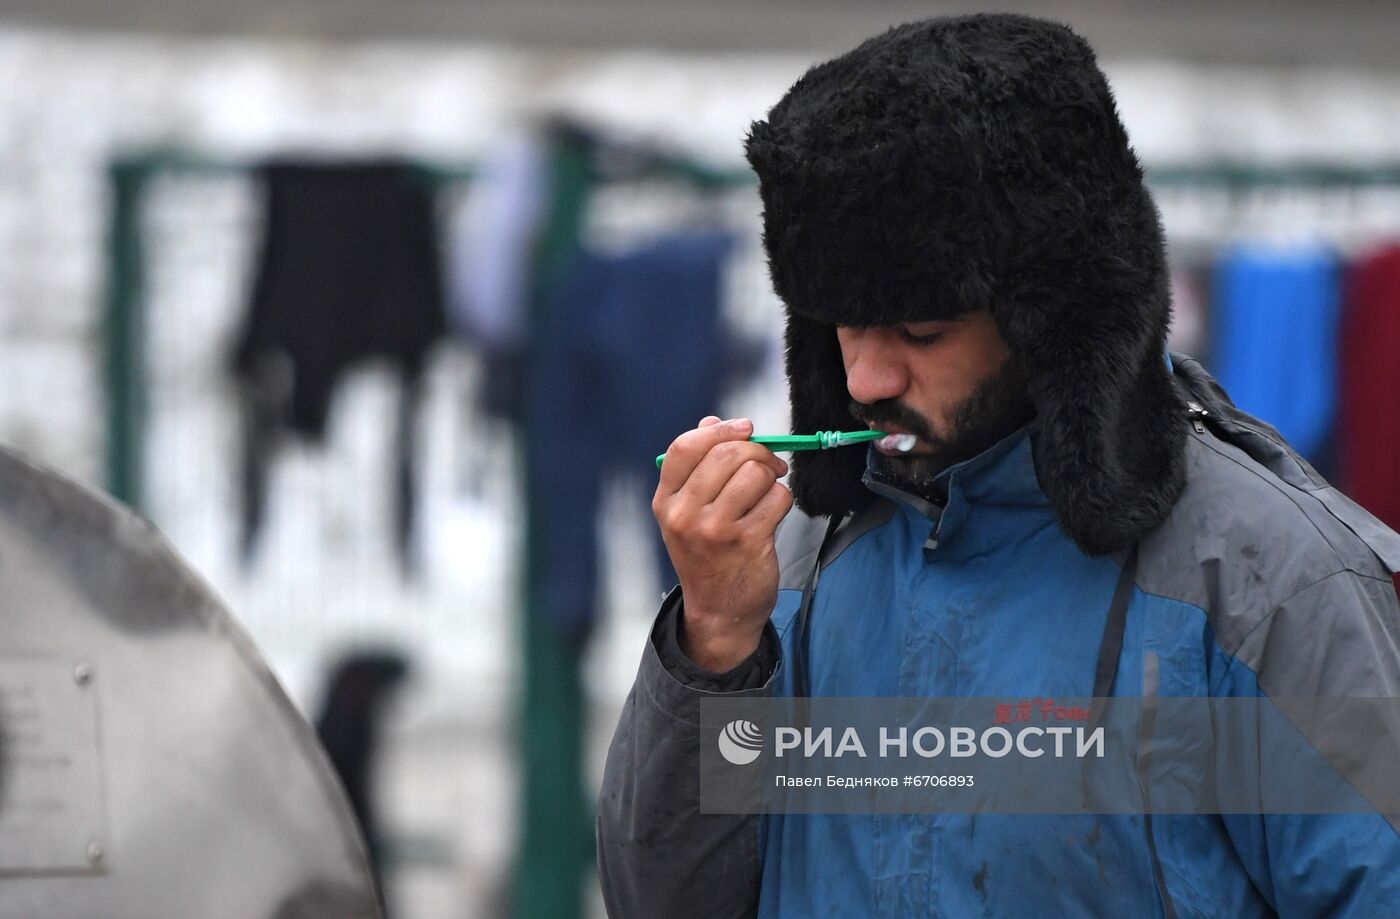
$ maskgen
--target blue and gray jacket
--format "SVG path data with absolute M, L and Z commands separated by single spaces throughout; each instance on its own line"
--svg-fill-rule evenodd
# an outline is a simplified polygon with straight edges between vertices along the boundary
M 1034 424 L 944 474 L 949 498 L 941 509 L 868 480 L 878 496 L 864 511 L 831 521 L 793 511 L 778 532 L 783 581 L 761 653 L 773 662 L 736 695 L 884 696 L 963 697 L 1063 696 L 1400 697 L 1400 538 L 1326 483 L 1270 427 L 1238 410 L 1195 361 L 1174 355 L 1173 384 L 1194 415 L 1185 451 L 1186 486 L 1165 519 L 1129 550 L 1091 557 L 1065 534 L 1037 478 Z M 1329 917 L 1352 919 L 1400 916 L 1400 818 L 1376 814 L 1074 815 L 964 814 L 701 814 L 699 806 L 699 701 L 727 687 L 677 665 L 660 638 L 673 628 L 682 598 L 673 590 L 665 602 L 609 751 L 598 807 L 598 861 L 605 900 L 612 917 L 1010 916 Z M 1111 686 L 1101 686 L 1104 652 L 1113 660 Z

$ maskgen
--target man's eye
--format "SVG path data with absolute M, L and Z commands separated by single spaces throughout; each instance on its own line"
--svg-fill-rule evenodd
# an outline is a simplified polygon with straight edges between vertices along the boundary
M 943 336 L 944 332 L 941 330 L 926 334 L 920 335 L 913 334 L 903 326 L 897 326 L 897 333 L 904 342 L 915 345 L 927 345 L 931 344 Z

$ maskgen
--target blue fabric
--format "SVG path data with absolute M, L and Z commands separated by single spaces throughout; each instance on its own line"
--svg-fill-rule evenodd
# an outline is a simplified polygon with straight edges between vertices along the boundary
M 1032 427 L 945 473 L 950 500 L 937 521 L 900 502 L 891 520 L 859 537 L 823 572 L 809 612 L 807 670 L 812 696 L 999 697 L 1092 696 L 1097 651 L 1119 570 L 1112 557 L 1087 557 L 1062 533 L 1034 472 Z M 1162 916 L 1143 819 L 1138 815 L 778 814 L 759 818 L 758 834 L 763 863 L 759 916 Z M 1177 917 L 1325 916 L 1364 919 L 1376 903 L 1400 901 L 1396 870 L 1337 881 L 1366 864 L 1400 866 L 1400 840 L 1380 816 L 1233 816 L 1157 815 L 1152 830 Z M 1201 608 L 1133 590 L 1113 695 L 1141 696 L 1145 654 L 1159 659 L 1159 696 L 1258 695 L 1253 673 L 1219 649 Z M 793 624 L 801 591 L 782 590 L 773 616 L 786 661 L 798 652 Z M 776 675 L 778 695 L 795 695 L 791 666 Z M 924 548 L 932 530 L 938 532 L 937 548 Z
M 1241 409 L 1272 424 L 1297 451 L 1313 462 L 1324 456 L 1337 408 L 1337 357 L 1340 313 L 1340 270 L 1331 250 L 1310 247 L 1280 251 L 1239 245 L 1225 254 L 1215 269 L 1212 314 L 1217 379 Z
M 538 479 L 531 483 L 539 507 L 549 508 L 550 525 L 541 529 L 542 610 L 554 628 L 580 641 L 590 633 L 595 617 L 599 566 L 597 520 L 605 482 L 619 476 L 647 484 L 647 499 L 656 476 L 654 457 L 680 433 L 714 410 L 718 402 L 724 357 L 721 305 L 723 266 L 735 243 L 731 234 L 715 231 L 670 235 L 619 255 L 581 251 L 555 292 L 546 312 L 550 325 L 540 334 L 541 350 L 530 365 L 528 422 L 533 428 L 529 442 L 547 445 L 535 466 Z M 675 576 L 656 527 L 651 527 L 656 566 L 665 585 L 674 584 Z

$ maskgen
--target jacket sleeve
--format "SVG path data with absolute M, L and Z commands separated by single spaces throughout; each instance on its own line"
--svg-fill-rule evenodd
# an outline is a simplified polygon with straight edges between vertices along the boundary
M 1328 759 L 1340 778 L 1372 802 L 1395 802 L 1394 779 L 1400 760 L 1400 614 L 1395 581 L 1346 570 L 1318 580 L 1288 599 L 1255 631 L 1237 653 L 1236 662 L 1246 664 L 1257 677 L 1259 691 L 1273 700 L 1317 752 Z M 1252 875 L 1283 918 L 1324 916 L 1339 919 L 1400 915 L 1400 816 L 1369 813 L 1235 815 L 1224 820 L 1241 851 L 1266 854 L 1267 864 L 1257 864 Z M 1363 725 L 1342 722 L 1326 707 L 1306 703 L 1316 700 L 1388 700 L 1363 710 L 1377 717 Z
M 768 623 L 759 650 L 733 670 L 719 675 L 698 668 L 672 647 L 682 623 L 679 587 L 665 598 L 607 755 L 598 806 L 597 853 L 600 882 L 608 915 L 614 919 L 687 918 L 736 919 L 755 916 L 760 876 L 756 816 L 739 814 L 701 814 L 699 798 L 700 700 L 715 695 L 718 688 L 745 685 L 726 696 L 766 696 L 772 693 L 773 679 L 780 665 L 776 630 Z

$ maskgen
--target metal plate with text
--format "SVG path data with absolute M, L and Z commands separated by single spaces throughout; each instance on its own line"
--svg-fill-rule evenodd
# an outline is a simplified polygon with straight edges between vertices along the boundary
M 99 870 L 104 856 L 104 816 L 95 675 L 90 664 L 77 657 L 0 657 L 0 875 L 61 872 L 86 872 Z

